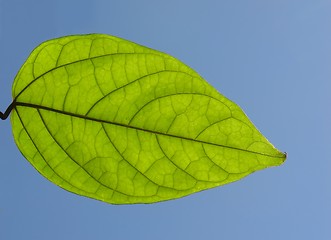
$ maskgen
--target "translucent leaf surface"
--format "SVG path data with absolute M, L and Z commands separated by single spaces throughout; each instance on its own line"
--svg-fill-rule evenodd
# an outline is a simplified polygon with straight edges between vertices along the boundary
M 65 37 L 48 41 L 37 47 L 31 54 L 20 70 L 13 84 L 13 108 L 11 119 L 15 141 L 23 155 L 45 177 L 66 190 L 82 195 L 115 204 L 138 203 L 149 203 L 178 198 L 189 194 L 235 181 L 253 172 L 267 167 L 281 165 L 285 159 L 285 155 L 273 147 L 253 125 L 238 106 L 220 94 L 193 70 L 171 56 L 116 37 L 98 34 Z

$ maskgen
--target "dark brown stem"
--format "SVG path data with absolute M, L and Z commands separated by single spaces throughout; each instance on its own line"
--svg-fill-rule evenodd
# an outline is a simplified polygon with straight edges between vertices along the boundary
M 14 108 L 15 108 L 16 103 L 14 100 L 8 107 L 4 113 L 3 114 L 0 110 L 0 117 L 2 120 L 6 120 L 8 117 L 10 113 L 13 109 Z

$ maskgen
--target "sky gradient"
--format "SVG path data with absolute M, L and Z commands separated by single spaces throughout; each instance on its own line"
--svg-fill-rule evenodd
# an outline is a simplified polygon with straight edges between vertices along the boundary
M 279 149 L 288 153 L 288 158 L 284 165 L 257 172 L 237 182 L 179 199 L 150 205 L 112 205 L 76 195 L 63 190 L 42 177 L 22 156 L 14 143 L 9 119 L 0 122 L 0 187 L 2 191 L 0 203 L 0 239 L 8 240 L 21 239 L 160 239 L 252 239 L 256 240 L 309 239 L 330 240 L 331 234 L 331 110 L 329 106 L 331 102 L 331 2 L 327 0 L 229 1 L 208 0 L 204 1 L 174 0 L 161 1 L 149 0 L 105 0 L 85 1 L 0 0 L 0 109 L 3 113 L 11 101 L 11 88 L 14 77 L 32 50 L 43 41 L 60 36 L 84 33 L 104 33 L 121 37 L 167 53 L 179 59 L 194 69 L 221 93 L 238 104 L 262 133 Z

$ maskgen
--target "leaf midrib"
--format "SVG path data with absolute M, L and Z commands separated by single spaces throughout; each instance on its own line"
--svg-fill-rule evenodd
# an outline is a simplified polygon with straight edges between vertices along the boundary
M 125 124 L 121 123 L 104 120 L 91 117 L 79 114 L 68 112 L 61 110 L 55 109 L 48 107 L 35 104 L 20 102 L 14 102 L 14 109 L 18 106 L 40 109 L 57 113 L 86 120 L 88 120 L 96 122 L 109 124 L 140 131 L 147 132 L 153 134 L 180 139 L 199 143 L 204 144 L 231 149 L 259 155 L 264 156 L 275 158 L 283 158 L 283 156 L 275 155 L 253 151 L 225 145 L 209 142 L 204 141 L 187 137 L 174 135 L 172 134 L 155 131 L 138 127 Z

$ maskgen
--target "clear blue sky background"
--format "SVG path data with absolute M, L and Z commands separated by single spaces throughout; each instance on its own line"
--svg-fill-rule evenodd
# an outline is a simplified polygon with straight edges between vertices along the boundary
M 69 193 L 46 180 L 23 158 L 13 141 L 10 120 L 0 122 L 0 239 L 6 240 L 19 239 L 117 239 L 168 239 L 240 239 L 269 240 L 274 239 L 331 240 L 331 32 L 331 0 L 206 0 L 202 1 L 186 0 L 105 0 L 83 1 L 59 0 L 55 1 L 37 0 L 0 0 L 0 108 L 3 112 L 11 102 L 11 86 L 16 73 L 34 47 L 45 40 L 69 34 L 100 32 L 118 36 L 168 53 L 178 58 L 196 70 L 223 94 L 240 105 L 263 134 L 280 150 L 288 152 L 288 159 L 283 166 L 254 173 L 241 181 L 172 201 L 149 205 L 111 205 Z

